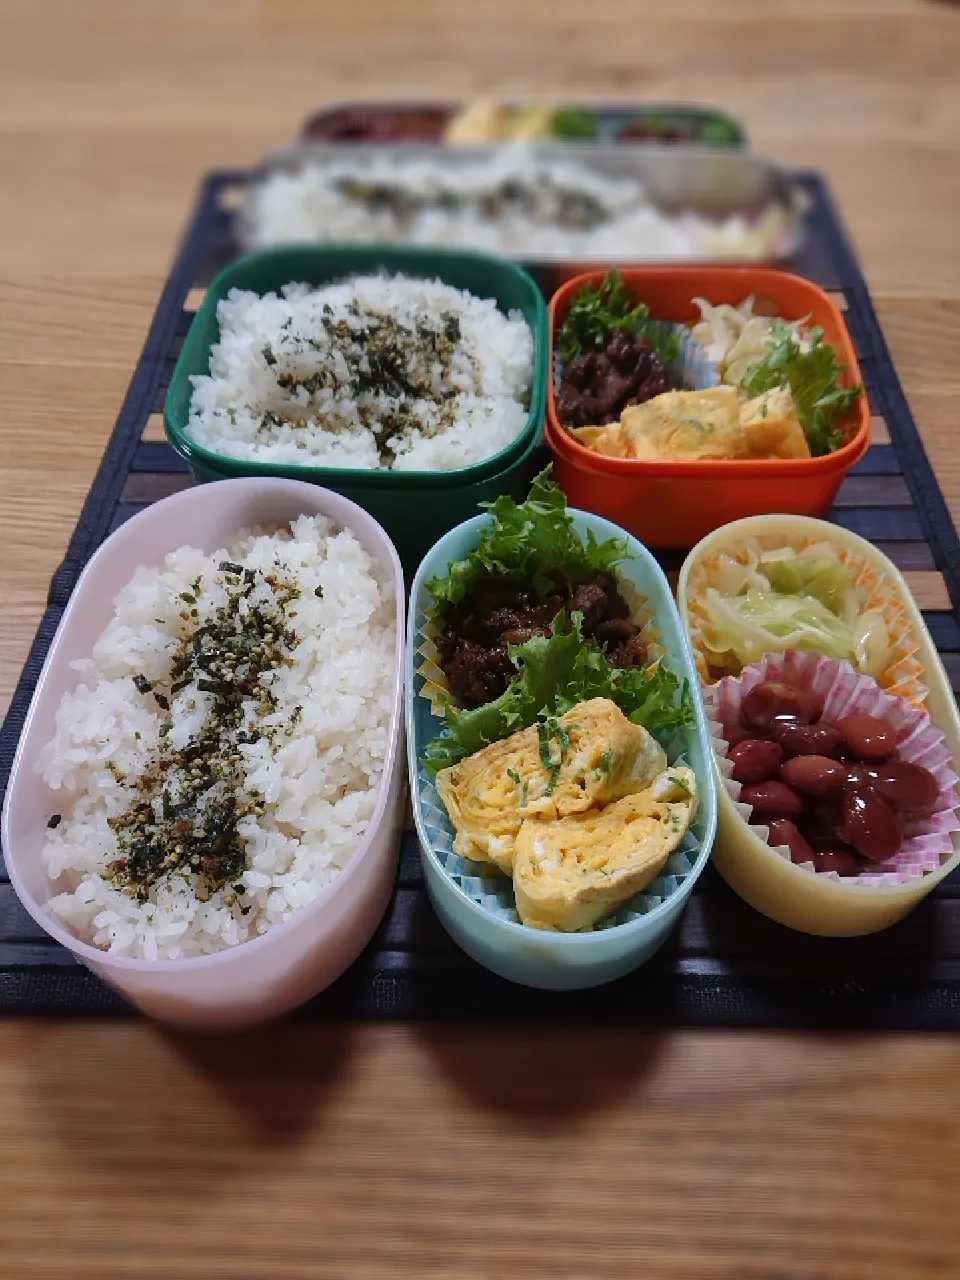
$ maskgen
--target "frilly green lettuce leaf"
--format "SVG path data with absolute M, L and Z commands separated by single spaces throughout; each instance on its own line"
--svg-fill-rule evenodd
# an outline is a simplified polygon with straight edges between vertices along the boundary
M 439 609 L 458 603 L 489 575 L 496 575 L 509 582 L 536 583 L 538 577 L 550 569 L 559 568 L 572 577 L 610 570 L 618 562 L 630 556 L 625 539 L 614 538 L 599 542 L 590 531 L 585 542 L 577 531 L 567 507 L 566 494 L 551 480 L 549 467 L 534 479 L 527 500 L 519 505 L 509 496 L 501 496 L 491 504 L 483 504 L 494 515 L 494 523 L 483 531 L 476 547 L 466 559 L 450 563 L 447 576 L 437 576 L 426 584 Z
M 448 703 L 445 709 L 445 729 L 427 745 L 421 761 L 432 775 L 545 717 L 561 715 L 579 703 L 597 697 L 611 698 L 632 721 L 662 736 L 694 721 L 693 700 L 686 682 L 660 663 L 641 669 L 624 670 L 611 667 L 599 646 L 582 635 L 581 615 L 574 612 L 570 629 L 564 612 L 555 617 L 549 637 L 535 637 L 508 650 L 519 671 L 503 695 L 476 709 L 460 710 Z
M 786 384 L 790 387 L 797 415 L 805 434 L 812 455 L 820 456 L 834 451 L 845 443 L 846 436 L 841 423 L 863 390 L 862 386 L 840 387 L 839 380 L 845 370 L 832 345 L 824 340 L 822 327 L 809 329 L 807 336 L 812 345 L 805 351 L 786 324 L 781 321 L 773 326 L 774 341 L 763 358 L 748 369 L 740 384 L 742 390 L 750 399 Z

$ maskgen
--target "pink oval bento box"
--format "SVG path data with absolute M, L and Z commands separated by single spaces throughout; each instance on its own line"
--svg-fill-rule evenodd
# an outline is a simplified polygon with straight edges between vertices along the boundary
M 206 484 L 162 500 L 129 520 L 104 542 L 82 573 L 53 641 L 33 697 L 10 776 L 2 820 L 3 850 L 12 884 L 27 911 L 55 939 L 145 1013 L 168 1022 L 213 1029 L 250 1025 L 283 1013 L 319 992 L 343 972 L 368 942 L 386 909 L 394 882 L 402 812 L 402 674 L 404 669 L 403 578 L 396 550 L 379 523 L 344 497 L 302 481 L 253 477 Z M 303 514 L 328 516 L 337 526 L 349 528 L 394 581 L 397 612 L 395 684 L 382 788 L 371 826 L 339 874 L 308 904 L 262 935 L 214 954 L 177 960 L 147 960 L 113 955 L 76 938 L 44 905 L 68 885 L 50 879 L 41 857 L 52 793 L 35 770 L 40 749 L 53 736 L 56 712 L 64 693 L 74 688 L 81 678 L 69 663 L 88 656 L 114 612 L 114 598 L 140 565 L 159 564 L 167 553 L 188 544 L 209 552 L 225 545 L 244 527 L 286 523 Z

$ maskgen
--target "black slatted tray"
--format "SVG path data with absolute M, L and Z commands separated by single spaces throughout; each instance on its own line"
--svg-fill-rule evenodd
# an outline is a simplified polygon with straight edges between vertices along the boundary
M 396 893 L 383 923 L 365 953 L 336 984 L 306 1007 L 301 1016 L 508 1018 L 688 1025 L 949 1028 L 960 1026 L 960 876 L 952 876 L 906 921 L 874 937 L 852 940 L 807 938 L 772 923 L 742 903 L 708 866 L 672 938 L 659 954 L 636 974 L 586 993 L 545 993 L 514 986 L 487 973 L 456 948 L 438 924 L 423 890 L 416 837 L 409 831 L 403 837 Z M 954 606 L 924 614 L 956 691 L 960 686 L 960 543 L 909 411 L 859 268 L 820 177 L 806 172 L 793 179 L 809 196 L 808 243 L 794 268 L 839 296 L 857 349 L 879 439 L 843 485 L 830 519 L 876 543 L 902 570 L 941 573 Z M 235 253 L 231 210 L 249 173 L 224 170 L 208 176 L 163 294 L 114 431 L 62 564 L 52 580 L 46 609 L 0 736 L 0 787 L 5 788 L 17 742 L 42 663 L 77 578 L 89 557 L 107 535 L 144 506 L 194 482 L 185 465 L 155 433 L 175 359 L 192 318 L 192 289 L 204 287 Z M 0 863 L 0 1010 L 92 1015 L 129 1011 L 124 1002 L 43 933 L 20 906 Z M 548 297 L 556 283 L 554 270 L 533 265 L 532 270 Z M 678 568 L 683 553 L 664 553 L 665 568 Z

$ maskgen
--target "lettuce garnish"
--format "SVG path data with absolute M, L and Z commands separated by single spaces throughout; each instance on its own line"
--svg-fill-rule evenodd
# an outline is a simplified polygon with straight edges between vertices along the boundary
M 656 734 L 666 735 L 694 721 L 693 703 L 688 684 L 660 663 L 624 671 L 610 666 L 599 644 L 582 636 L 581 615 L 574 612 L 570 629 L 564 612 L 553 621 L 551 636 L 537 636 L 508 650 L 520 670 L 504 694 L 495 700 L 475 709 L 459 710 L 448 703 L 445 709 L 445 730 L 428 744 L 421 760 L 432 775 L 487 746 L 550 716 L 560 716 L 580 702 L 603 696 L 615 702 L 629 719 Z
M 612 538 L 599 543 L 589 530 L 585 542 L 577 531 L 562 489 L 551 480 L 549 466 L 534 479 L 527 500 L 519 505 L 509 496 L 502 496 L 493 503 L 481 504 L 494 515 L 494 523 L 483 531 L 476 547 L 466 559 L 450 563 L 448 576 L 435 577 L 425 585 L 439 608 L 458 603 L 486 578 L 493 575 L 508 583 L 526 583 L 545 594 L 555 586 L 543 577 L 548 570 L 560 568 L 571 577 L 587 576 L 599 572 L 610 572 L 615 564 L 631 555 L 623 538 Z
M 802 346 L 785 322 L 779 321 L 773 325 L 771 346 L 763 358 L 748 369 L 740 384 L 742 392 L 750 399 L 788 384 L 796 411 L 813 457 L 831 453 L 846 443 L 846 434 L 841 424 L 862 391 L 862 386 L 840 387 L 839 380 L 845 369 L 832 345 L 824 340 L 822 327 L 812 327 L 805 335 L 805 342 Z
M 610 269 L 597 288 L 587 284 L 578 292 L 557 335 L 557 349 L 565 367 L 578 353 L 604 348 L 614 330 L 622 330 L 641 337 L 656 350 L 663 364 L 668 365 L 677 359 L 680 350 L 679 337 L 675 330 L 650 325 L 649 307 L 643 302 L 634 302 L 619 271 Z

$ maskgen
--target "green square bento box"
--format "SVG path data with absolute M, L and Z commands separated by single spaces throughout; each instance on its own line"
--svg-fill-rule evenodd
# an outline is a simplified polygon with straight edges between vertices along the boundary
M 413 570 L 426 550 L 446 531 L 477 513 L 479 504 L 506 493 L 520 500 L 525 495 L 532 472 L 532 456 L 542 438 L 549 350 L 547 311 L 540 289 L 523 269 L 506 259 L 478 251 L 416 246 L 303 244 L 265 250 L 235 260 L 210 284 L 187 334 L 172 376 L 163 411 L 168 440 L 200 482 L 250 476 L 280 476 L 314 483 L 344 495 L 364 508 L 384 527 L 396 545 L 404 565 Z M 232 458 L 211 451 L 190 438 L 188 428 L 193 375 L 209 373 L 211 349 L 219 339 L 218 304 L 234 287 L 264 294 L 296 281 L 319 287 L 355 274 L 371 274 L 382 271 L 434 279 L 494 301 L 502 312 L 519 311 L 533 331 L 534 365 L 528 420 L 522 433 L 497 455 L 470 466 L 450 471 L 394 471 L 291 464 Z
M 405 690 L 407 746 L 411 799 L 425 882 L 434 909 L 453 940 L 474 959 L 497 975 L 534 988 L 564 990 L 592 987 L 623 976 L 651 958 L 672 931 L 710 855 L 718 818 L 712 747 L 692 651 L 668 582 L 652 554 L 636 539 L 605 518 L 571 508 L 575 528 L 584 540 L 590 531 L 599 540 L 622 536 L 631 554 L 617 565 L 617 574 L 632 584 L 651 610 L 666 666 L 687 679 L 695 710 L 694 724 L 663 743 L 671 764 L 681 759 L 693 768 L 699 785 L 699 808 L 689 832 L 660 874 L 613 917 L 611 923 L 588 932 L 566 933 L 534 929 L 518 922 L 511 881 L 490 867 L 461 857 L 453 849 L 453 831 L 432 777 L 420 762 L 425 746 L 443 727 L 422 691 L 425 680 L 419 669 L 434 601 L 428 585 L 435 576 L 447 576 L 450 563 L 467 557 L 493 518 L 489 513 L 474 517 L 446 534 L 426 555 L 413 581 L 408 610 Z

